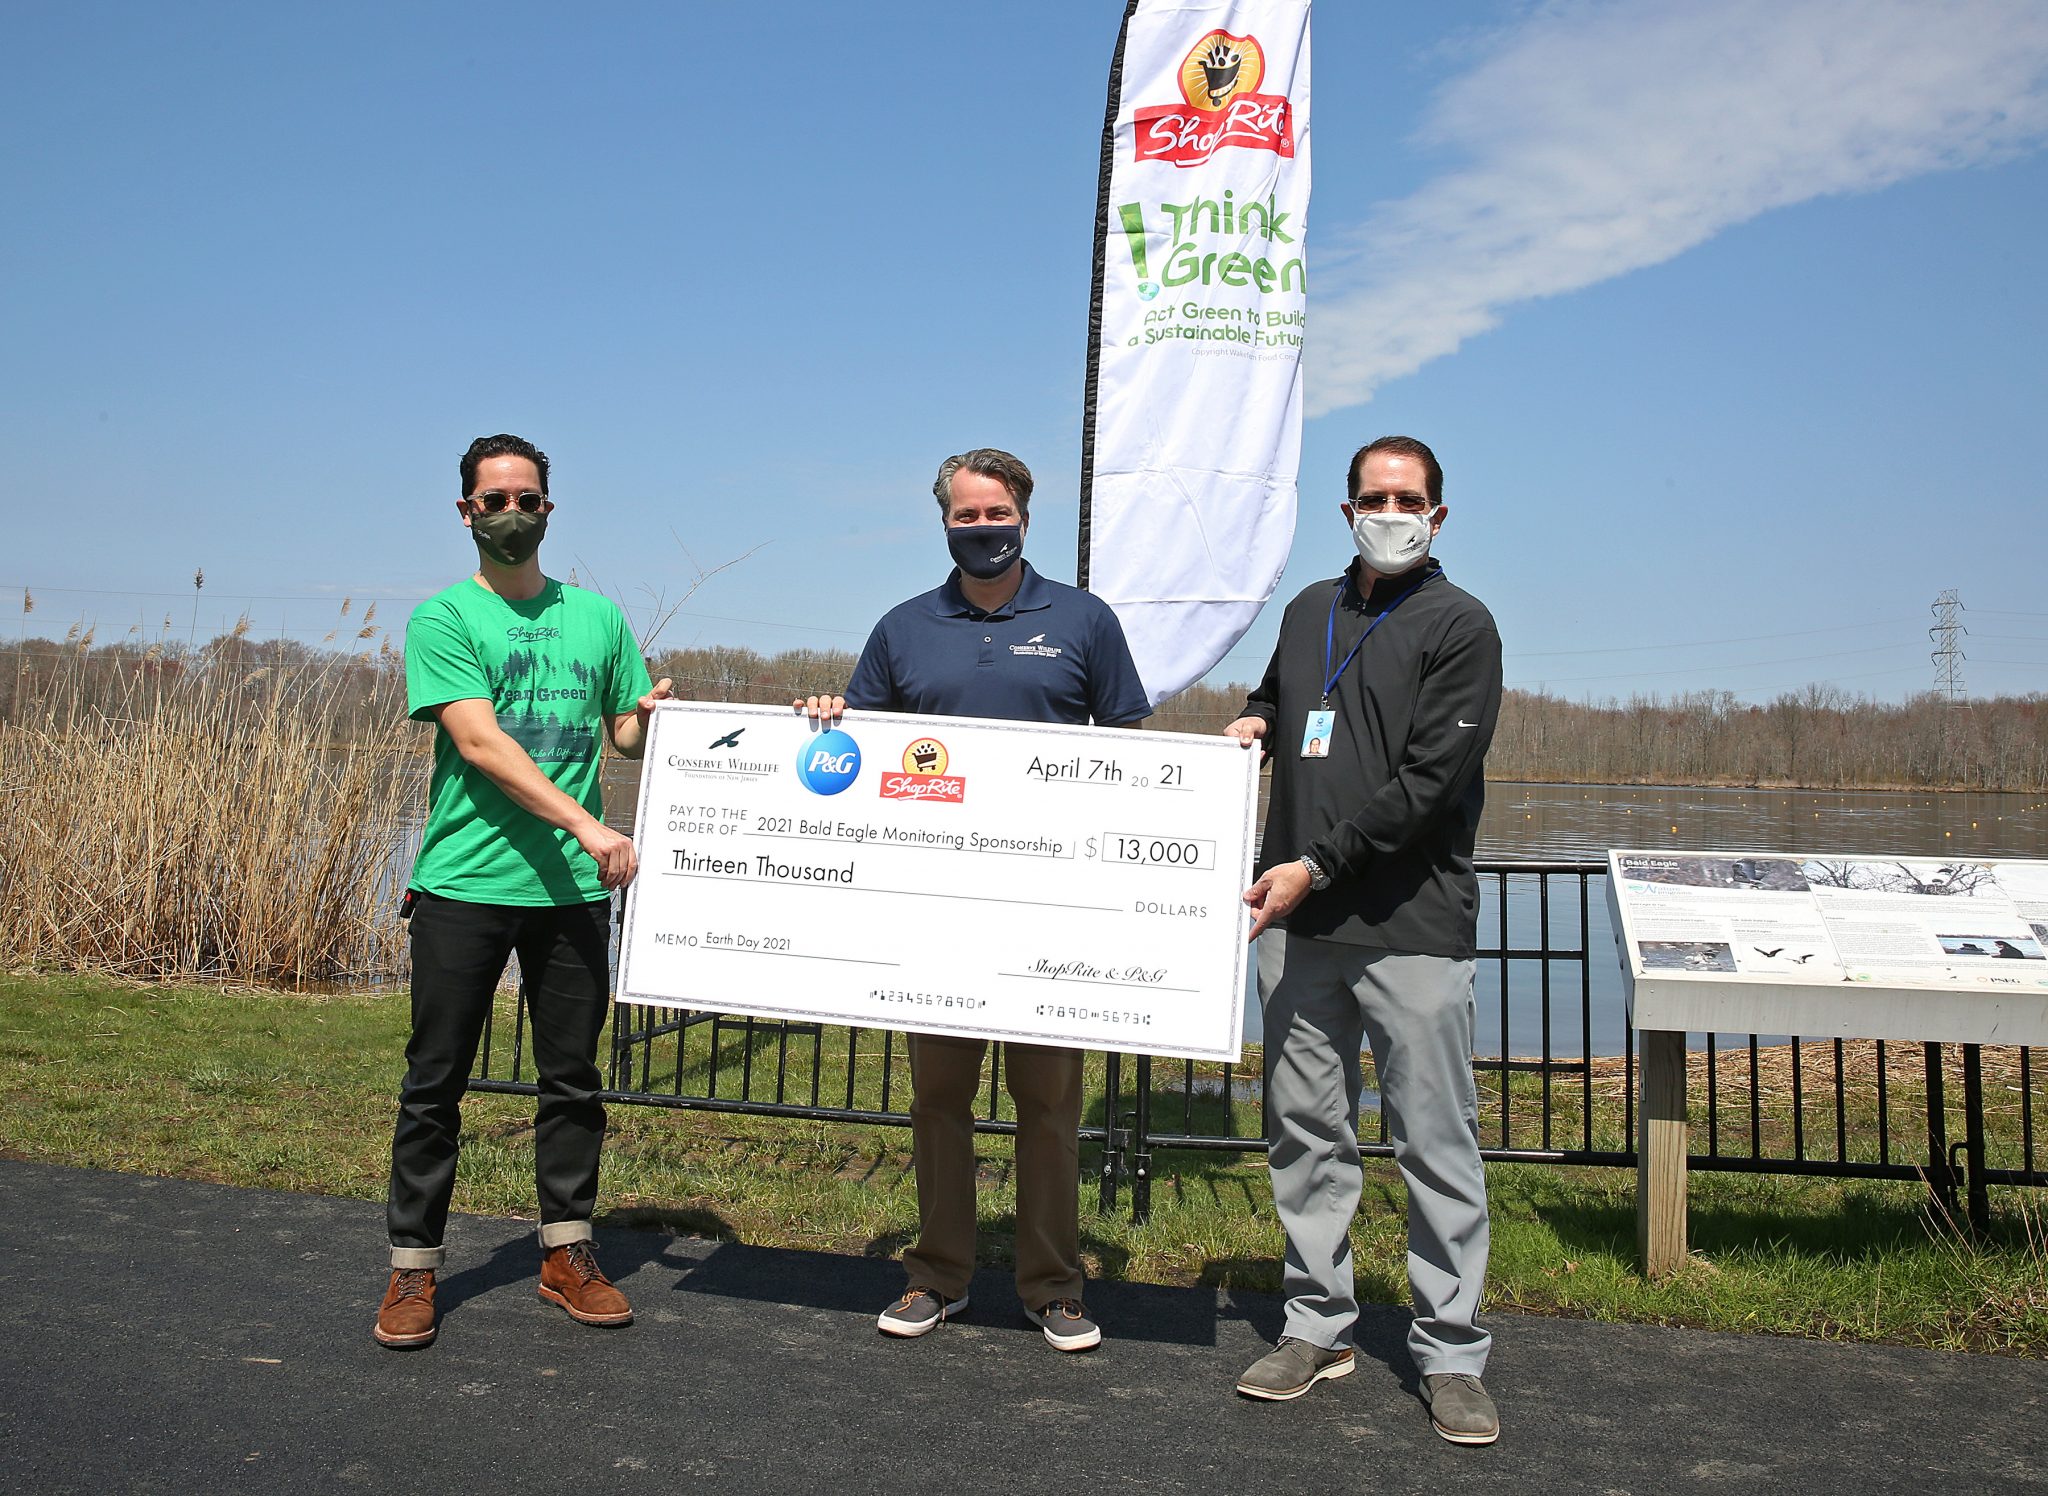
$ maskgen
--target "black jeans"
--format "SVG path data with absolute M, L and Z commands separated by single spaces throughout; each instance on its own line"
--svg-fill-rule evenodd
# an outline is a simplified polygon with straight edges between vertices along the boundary
M 536 1112 L 536 1182 L 542 1224 L 588 1221 L 594 1210 L 606 1114 L 596 1095 L 603 1083 L 595 1055 L 609 1005 L 609 900 L 553 908 L 470 903 L 420 893 L 411 919 L 412 1029 L 394 1134 L 387 1217 L 393 1248 L 437 1249 L 442 1245 L 459 1147 L 459 1109 L 496 987 L 512 951 L 517 951 L 528 999 L 528 1036 L 540 1088 Z

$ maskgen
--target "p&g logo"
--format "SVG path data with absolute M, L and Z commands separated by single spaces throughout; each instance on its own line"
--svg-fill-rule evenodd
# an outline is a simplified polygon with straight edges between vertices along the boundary
M 799 777 L 807 789 L 819 795 L 835 795 L 850 787 L 858 777 L 861 761 L 860 749 L 854 739 L 843 730 L 833 729 L 811 737 L 800 750 L 797 765 Z

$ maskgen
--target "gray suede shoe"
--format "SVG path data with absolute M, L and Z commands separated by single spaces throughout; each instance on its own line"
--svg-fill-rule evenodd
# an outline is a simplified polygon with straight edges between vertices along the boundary
M 1027 1311 L 1026 1319 L 1040 1327 L 1047 1341 L 1055 1348 L 1064 1352 L 1078 1352 L 1094 1348 L 1102 1342 L 1101 1329 L 1088 1315 L 1082 1302 L 1072 1299 L 1056 1299 L 1035 1311 Z
M 957 1317 L 968 1308 L 968 1296 L 964 1293 L 956 1299 L 949 1300 L 932 1289 L 921 1286 L 911 1286 L 878 1316 L 877 1327 L 882 1333 L 901 1338 L 916 1338 L 935 1330 L 946 1320 Z
M 1350 1375 L 1354 1368 L 1354 1353 L 1350 1347 L 1324 1349 L 1294 1337 L 1282 1336 L 1275 1348 L 1250 1366 L 1236 1383 L 1239 1394 L 1262 1400 L 1289 1400 L 1303 1395 L 1318 1381 Z
M 1435 1431 L 1445 1440 L 1458 1444 L 1485 1445 L 1497 1441 L 1500 1430 L 1496 1407 L 1477 1376 L 1466 1374 L 1440 1374 L 1422 1376 L 1423 1398 L 1428 1407 Z

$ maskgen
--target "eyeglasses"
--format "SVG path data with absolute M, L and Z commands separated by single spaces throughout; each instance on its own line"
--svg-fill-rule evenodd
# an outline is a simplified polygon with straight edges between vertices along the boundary
M 1352 507 L 1358 511 L 1375 514 L 1385 512 L 1390 508 L 1400 513 L 1414 515 L 1426 513 L 1433 507 L 1428 497 L 1412 494 L 1359 494 L 1351 500 Z
M 499 514 L 514 504 L 522 513 L 533 514 L 539 513 L 549 502 L 544 494 L 536 491 L 521 491 L 515 495 L 496 490 L 488 490 L 471 496 L 470 501 L 488 514 Z

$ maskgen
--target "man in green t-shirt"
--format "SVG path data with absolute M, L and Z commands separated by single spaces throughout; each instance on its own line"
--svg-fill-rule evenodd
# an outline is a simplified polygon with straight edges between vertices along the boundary
M 632 841 L 603 825 L 599 770 L 600 730 L 622 756 L 639 757 L 654 703 L 671 695 L 668 679 L 652 686 L 635 640 L 616 604 L 543 575 L 537 554 L 551 511 L 546 454 L 518 436 L 477 438 L 462 459 L 459 513 L 480 552 L 477 572 L 416 608 L 405 636 L 409 709 L 436 727 L 428 817 L 408 893 L 412 966 L 412 1030 L 393 1143 L 387 1217 L 392 1269 L 373 1333 L 387 1347 L 422 1347 L 436 1336 L 434 1291 L 458 1153 L 459 1105 L 498 983 L 513 952 L 519 956 L 539 1088 L 535 1132 L 542 1263 L 539 1294 L 587 1325 L 623 1325 L 633 1318 L 629 1303 L 597 1266 L 591 1229 L 605 1120 L 596 1050 L 609 1005 L 609 896 L 637 871 Z

